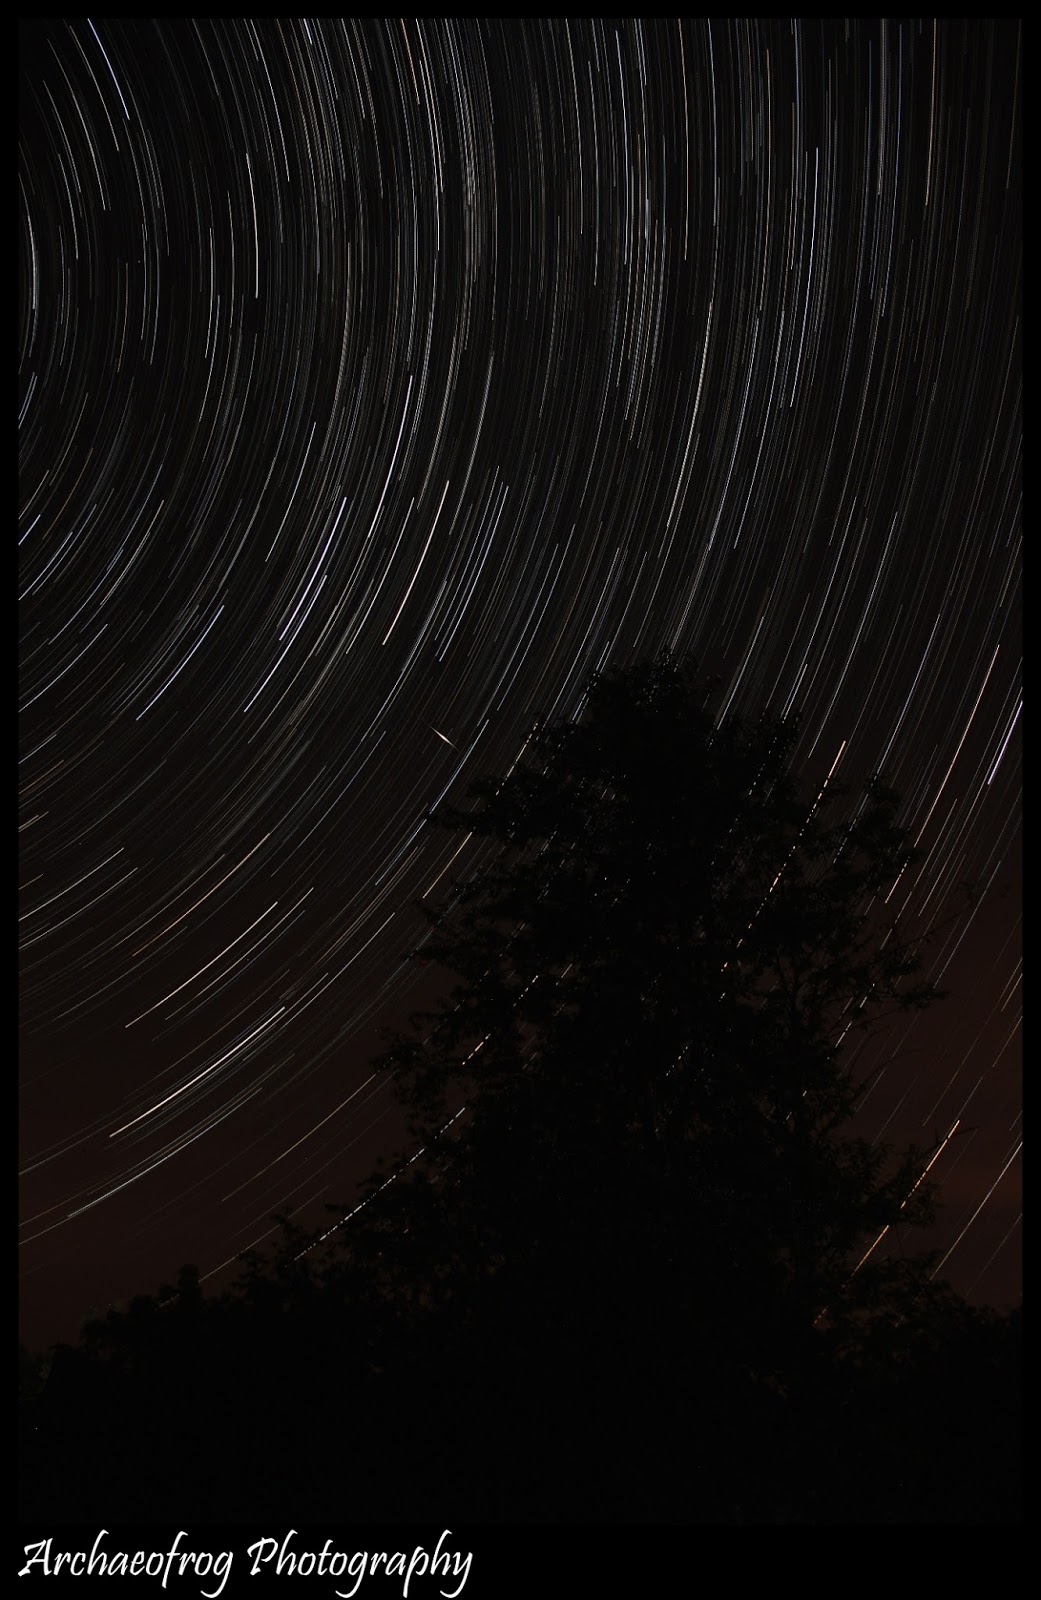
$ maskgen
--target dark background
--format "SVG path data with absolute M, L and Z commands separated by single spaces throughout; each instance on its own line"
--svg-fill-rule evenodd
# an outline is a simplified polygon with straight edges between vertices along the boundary
M 802 768 L 856 785 L 881 768 L 925 854 L 893 899 L 918 926 L 938 926 L 928 965 L 950 997 L 925 1017 L 896 1019 L 862 1059 L 882 1072 L 861 1116 L 868 1136 L 929 1146 L 959 1126 L 932 1169 L 946 1202 L 933 1238 L 956 1289 L 1002 1309 L 1020 1299 L 1019 875 L 1021 40 L 1016 22 L 967 20 L 96 21 L 22 23 L 21 127 L 21 1301 L 23 1336 L 35 1345 L 73 1337 L 88 1310 L 154 1287 L 189 1259 L 216 1285 L 286 1206 L 316 1222 L 401 1138 L 388 1094 L 368 1081 L 380 1030 L 438 992 L 433 974 L 403 964 L 424 926 L 415 905 L 478 859 L 472 846 L 422 827 L 426 810 L 518 759 L 535 715 L 575 716 L 589 672 L 670 647 L 699 655 L 723 710 L 800 709 Z M 974 911 L 958 913 L 960 883 L 977 883 Z

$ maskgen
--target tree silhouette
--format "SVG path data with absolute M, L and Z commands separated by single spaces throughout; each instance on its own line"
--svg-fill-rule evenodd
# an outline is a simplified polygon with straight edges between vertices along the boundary
M 426 1149 L 427 1188 L 455 1218 L 457 1237 L 483 1235 L 477 1258 L 501 1266 L 582 1228 L 601 1235 L 615 1254 L 625 1234 L 699 1298 L 720 1296 L 755 1317 L 754 1339 L 769 1337 L 778 1360 L 789 1339 L 921 1289 L 922 1275 L 879 1261 L 853 1273 L 858 1257 L 884 1227 L 928 1219 L 930 1197 L 917 1150 L 898 1159 L 848 1132 L 862 1086 L 851 1064 L 850 1037 L 888 1009 L 924 1006 L 933 994 L 918 978 L 919 948 L 886 913 L 885 897 L 913 857 L 891 794 L 875 783 L 853 802 L 831 782 L 805 794 L 791 770 L 797 727 L 771 718 L 715 723 L 692 667 L 666 660 L 593 680 L 581 719 L 536 731 L 529 758 L 499 783 L 479 785 L 475 808 L 436 819 L 492 842 L 493 853 L 435 916 L 420 952 L 461 979 L 441 1005 L 396 1037 L 384 1063 Z

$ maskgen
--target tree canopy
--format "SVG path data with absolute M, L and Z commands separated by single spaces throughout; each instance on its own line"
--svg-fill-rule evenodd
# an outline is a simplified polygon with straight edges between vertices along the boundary
M 924 1293 L 925 1273 L 879 1261 L 854 1273 L 858 1257 L 884 1227 L 928 1219 L 931 1204 L 919 1151 L 894 1154 L 849 1133 L 862 1085 L 851 1062 L 850 1039 L 887 1009 L 924 1006 L 932 994 L 919 978 L 920 948 L 887 913 L 886 896 L 913 857 L 894 796 L 876 782 L 853 798 L 826 779 L 806 792 L 791 768 L 798 725 L 771 717 L 717 722 L 705 702 L 705 687 L 690 664 L 661 661 L 593 679 L 581 718 L 536 730 L 526 759 L 501 781 L 478 786 L 474 807 L 434 819 L 490 841 L 492 852 L 437 913 L 419 954 L 457 975 L 446 999 L 395 1039 L 385 1063 L 426 1147 L 430 1190 L 460 1229 L 483 1234 L 485 1259 L 523 1272 L 534 1251 L 567 1252 L 579 1243 L 588 1264 L 600 1238 L 616 1262 L 622 1237 L 674 1294 L 732 1309 L 716 1331 L 733 1350 L 737 1307 L 755 1318 L 746 1331 L 783 1363 L 790 1342 L 900 1296 Z M 684 1337 L 711 1335 L 704 1309 L 684 1325 Z

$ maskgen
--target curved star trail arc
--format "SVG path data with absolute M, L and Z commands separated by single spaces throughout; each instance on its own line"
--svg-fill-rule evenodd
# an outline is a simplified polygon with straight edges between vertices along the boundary
M 588 672 L 666 647 L 693 651 L 718 678 L 724 710 L 800 709 L 807 768 L 856 783 L 879 768 L 901 794 L 924 856 L 893 902 L 940 928 L 930 968 L 953 993 L 942 1009 L 888 1035 L 863 1115 L 870 1136 L 944 1142 L 933 1168 L 949 1201 L 935 1236 L 956 1287 L 1012 1298 L 1018 1265 L 1018 991 L 1021 63 L 1018 25 L 952 20 L 63 20 L 22 28 L 20 406 L 23 1303 L 74 1323 L 91 1299 L 147 1287 L 189 1258 L 208 1273 L 269 1232 L 272 1210 L 346 1199 L 391 1125 L 386 1089 L 369 1077 L 377 1027 L 408 1009 L 419 896 L 438 893 L 477 856 L 423 825 L 431 806 L 517 759 L 534 716 L 575 714 Z M 947 921 L 960 882 L 982 887 L 971 917 Z

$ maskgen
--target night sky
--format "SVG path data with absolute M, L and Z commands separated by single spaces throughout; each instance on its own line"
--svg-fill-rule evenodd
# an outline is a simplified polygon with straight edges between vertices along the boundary
M 892 897 L 916 926 L 939 925 L 927 967 L 950 997 L 920 1019 L 897 1018 L 860 1060 L 879 1075 L 860 1116 L 869 1137 L 941 1147 L 932 1170 L 947 1202 L 931 1242 L 947 1254 L 940 1273 L 975 1301 L 1006 1308 L 1020 1298 L 1020 591 L 1021 39 L 1016 21 L 678 19 L 57 21 L 23 24 L 20 117 L 21 1305 L 28 1340 L 73 1339 L 87 1310 L 155 1288 L 191 1260 L 216 1288 L 285 1206 L 316 1223 L 401 1139 L 390 1094 L 371 1077 L 380 1031 L 431 995 L 432 974 L 403 961 L 425 926 L 416 907 L 482 859 L 473 846 L 423 825 L 425 812 L 520 758 L 534 717 L 576 715 L 589 672 L 673 647 L 718 676 L 720 712 L 801 710 L 800 767 L 856 785 L 880 768 L 925 854 Z M 963 881 L 978 884 L 975 912 L 957 914 Z

